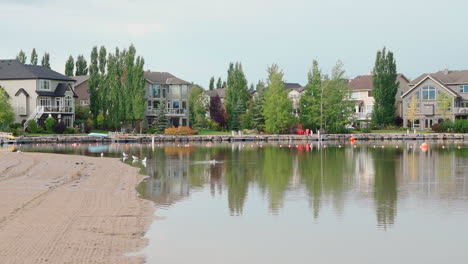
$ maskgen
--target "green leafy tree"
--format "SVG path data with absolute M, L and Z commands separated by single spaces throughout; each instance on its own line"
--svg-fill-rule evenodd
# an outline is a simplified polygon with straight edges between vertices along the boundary
M 233 130 L 238 128 L 240 122 L 239 117 L 244 113 L 247 108 L 247 104 L 250 98 L 247 81 L 243 72 L 242 65 L 239 63 L 234 64 L 230 63 L 228 71 L 228 76 L 226 93 L 224 102 L 225 102 L 226 111 L 228 119 L 228 125 L 229 129 Z M 236 109 L 244 109 L 242 113 L 236 112 Z
M 446 93 L 442 92 L 437 95 L 437 113 L 445 120 L 449 119 L 450 115 L 452 100 Z
M 189 96 L 189 112 L 191 123 L 194 128 L 199 129 L 206 128 L 208 121 L 206 117 L 209 106 L 209 102 L 207 101 L 207 97 L 204 91 L 204 89 L 198 86 L 196 86 L 191 89 Z
M 25 64 L 27 60 L 27 57 L 24 51 L 23 50 L 19 50 L 21 51 L 17 54 L 16 59 L 17 60 L 22 63 Z
M 216 89 L 224 88 L 222 86 L 222 82 L 221 77 L 219 77 L 216 85 Z
M 318 129 L 320 126 L 320 117 L 322 97 L 322 74 L 319 68 L 318 61 L 314 60 L 312 64 L 312 67 L 308 74 L 308 82 L 304 89 L 305 89 L 304 93 L 301 97 L 299 106 L 300 114 L 300 122 L 306 127 L 312 129 Z
M 41 65 L 45 67 L 50 69 L 51 68 L 50 65 L 50 57 L 49 53 L 45 52 L 47 53 L 44 53 L 44 54 L 41 61 Z
M 397 71 L 396 64 L 392 51 L 387 51 L 385 47 L 383 50 L 377 52 L 377 54 L 372 76 L 373 82 L 373 88 L 372 92 L 375 100 L 372 115 L 372 120 L 376 126 L 384 126 L 393 123 L 395 118 L 395 97 L 400 83 L 397 80 Z
M 97 126 L 97 117 L 99 113 L 100 107 L 98 88 L 100 80 L 99 68 L 98 63 L 98 50 L 96 46 L 92 48 L 91 57 L 91 62 L 89 70 L 90 74 L 90 77 L 88 83 L 90 91 L 90 109 L 93 117 L 94 125 Z
M 38 131 L 38 125 L 36 121 L 34 120 L 29 120 L 27 123 L 27 131 L 30 133 L 37 133 Z
M 70 55 L 67 61 L 66 60 L 65 71 L 65 75 L 69 76 L 73 76 L 74 68 L 74 60 L 72 56 Z
M 87 75 L 88 73 L 88 69 L 87 62 L 84 56 L 83 55 L 79 55 L 77 58 L 76 63 L 76 69 L 75 74 L 76 76 Z
M 209 85 L 209 90 L 214 90 L 215 81 L 214 77 L 211 77 Z
M 419 110 L 418 103 L 416 95 L 412 95 L 411 98 L 411 100 L 407 109 L 406 115 L 409 122 L 411 122 L 411 128 L 414 128 L 414 124 Z
M 0 86 L 0 127 L 9 125 L 15 121 L 15 117 L 12 106 L 11 105 L 9 101 L 9 97 L 5 90 Z
M 56 122 L 55 118 L 52 117 L 48 117 L 45 122 L 45 125 L 47 132 L 53 132 L 54 127 L 56 123 Z
M 127 91 L 129 91 L 130 101 L 130 106 L 127 110 L 128 118 L 134 121 L 143 119 L 145 111 L 145 89 L 144 66 L 144 60 L 141 56 L 136 57 L 136 50 L 132 44 L 126 54 L 125 63 L 126 74 L 125 78 L 127 87 Z
M 268 133 L 277 134 L 286 130 L 295 120 L 294 116 L 292 114 L 292 101 L 288 97 L 287 90 L 285 90 L 285 85 L 283 79 L 283 73 L 275 63 L 268 68 L 268 86 L 265 92 L 265 95 L 263 109 L 263 113 L 265 120 L 265 131 Z
M 36 66 L 38 63 L 38 55 L 35 48 L 33 48 L 31 55 L 31 61 L 30 59 L 31 65 L 32 65 Z
M 324 82 L 322 104 L 322 117 L 323 127 L 330 133 L 340 133 L 344 132 L 346 124 L 350 124 L 353 113 L 353 102 L 347 99 L 350 95 L 350 91 L 347 85 L 347 81 L 344 76 L 343 65 L 339 60 L 336 65 L 333 67 L 330 78 L 326 77 Z
M 259 87 L 257 84 L 258 94 L 253 99 L 251 105 L 250 110 L 252 117 L 252 128 L 258 131 L 263 131 L 265 127 L 265 119 L 263 114 L 264 110 L 263 108 L 264 102 L 264 88 L 262 88 L 258 89 Z
M 46 54 L 45 52 L 43 57 L 42 55 L 41 65 L 45 67 L 50 69 L 50 57 L 49 53 L 46 52 Z
M 165 102 L 161 102 L 158 106 L 157 110 L 157 114 L 155 119 L 153 123 L 153 128 L 155 129 L 155 133 L 160 134 L 164 134 L 164 130 L 170 126 L 169 118 L 166 115 L 166 104 Z

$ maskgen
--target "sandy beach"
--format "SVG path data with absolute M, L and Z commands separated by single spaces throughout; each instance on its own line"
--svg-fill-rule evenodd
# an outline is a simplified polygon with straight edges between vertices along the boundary
M 142 256 L 130 257 L 124 255 L 142 249 L 147 243 L 143 236 L 152 219 L 153 209 L 151 202 L 138 198 L 135 186 L 144 176 L 139 175 L 137 169 L 110 158 L 94 158 L 81 156 L 33 153 L 0 153 L 0 264 L 13 263 L 141 263 L 145 261 Z

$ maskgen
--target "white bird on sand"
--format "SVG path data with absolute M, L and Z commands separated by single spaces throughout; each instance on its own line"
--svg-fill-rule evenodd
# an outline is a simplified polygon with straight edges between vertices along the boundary
M 135 156 L 132 155 L 133 160 L 138 160 L 139 158 Z
M 142 161 L 143 162 L 145 162 L 145 164 L 147 160 L 146 156 Z
M 18 153 L 22 153 L 23 152 L 19 150 L 15 151 Z
M 209 161 L 211 162 L 209 163 L 215 164 L 216 162 L 216 160 L 214 159 Z
M 103 152 L 102 154 L 101 152 L 101 159 L 104 155 Z
M 128 157 L 128 153 L 127 155 L 124 151 L 122 154 L 124 158 L 127 158 Z
M 124 163 L 128 158 L 126 157 L 124 157 L 122 159 Z

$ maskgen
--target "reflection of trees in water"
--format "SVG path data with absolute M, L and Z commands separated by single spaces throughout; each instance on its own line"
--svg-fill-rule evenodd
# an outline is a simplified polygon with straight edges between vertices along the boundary
M 371 151 L 373 158 L 375 170 L 374 189 L 374 198 L 376 205 L 376 210 L 378 225 L 386 229 L 394 224 L 397 210 L 397 178 L 396 171 L 399 166 L 397 161 L 401 155 L 401 151 L 398 149 L 389 149 L 385 150 L 379 150 Z
M 318 218 L 321 206 L 324 200 L 332 202 L 335 209 L 338 214 L 342 214 L 345 200 L 344 196 L 346 191 L 351 187 L 347 177 L 352 175 L 353 168 L 354 164 L 348 160 L 352 158 L 344 149 L 332 148 L 328 148 L 301 157 L 300 164 L 300 170 L 303 183 L 309 194 L 309 203 L 313 210 L 314 218 Z

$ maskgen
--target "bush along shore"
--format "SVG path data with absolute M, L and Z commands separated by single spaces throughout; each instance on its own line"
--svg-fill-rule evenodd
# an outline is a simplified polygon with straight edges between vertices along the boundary
M 125 138 L 116 139 L 105 137 L 101 137 L 78 135 L 46 135 L 24 136 L 19 137 L 14 141 L 8 143 L 27 144 L 56 143 L 98 143 L 127 142 L 147 143 L 158 142 L 240 142 L 244 141 L 265 142 L 287 142 L 298 141 L 302 142 L 325 141 L 349 141 L 351 137 L 358 141 L 402 140 L 447 140 L 468 141 L 468 134 L 446 133 L 418 133 L 414 134 L 398 133 L 374 133 L 368 134 L 365 133 L 361 134 L 325 134 L 320 136 L 316 135 L 244 135 L 240 136 L 224 135 L 150 135 L 143 134 L 141 135 L 129 135 Z

